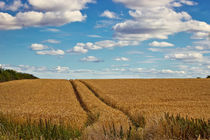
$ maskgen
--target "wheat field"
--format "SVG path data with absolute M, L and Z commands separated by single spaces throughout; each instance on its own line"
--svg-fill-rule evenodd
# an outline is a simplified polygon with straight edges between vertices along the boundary
M 135 118 L 136 114 L 143 114 L 149 118 L 154 117 L 158 117 L 162 116 L 164 112 L 168 112 L 171 114 L 181 114 L 182 116 L 186 116 L 197 118 L 201 118 L 210 119 L 210 79 L 125 79 L 115 79 L 109 80 L 103 79 L 105 80 L 85 80 L 90 86 L 96 90 L 98 94 L 108 102 L 128 113 L 130 115 Z
M 0 112 L 7 116 L 11 116 L 21 123 L 16 126 L 19 128 L 25 120 L 29 119 L 37 121 L 41 119 L 45 119 L 57 124 L 61 121 L 80 131 L 78 134 L 71 136 L 78 136 L 82 135 L 81 139 L 89 140 L 96 139 L 102 139 L 106 140 L 113 139 L 127 139 L 133 137 L 140 139 L 157 139 L 178 137 L 198 138 L 199 134 L 203 138 L 208 138 L 210 135 L 208 120 L 210 119 L 210 79 L 124 79 L 78 80 L 64 80 L 37 79 L 33 80 L 22 80 L 0 83 Z M 65 127 L 61 127 L 50 125 L 51 128 L 46 127 L 47 132 L 54 134 L 54 127 L 59 128 L 57 131 L 63 131 Z M 11 126 L 10 119 L 3 124 Z M 2 116 L 0 121 L 6 120 Z M 0 129 L 0 134 L 5 131 Z M 36 127 L 32 125 L 26 128 Z M 71 135 L 71 130 L 67 135 Z M 20 128 L 21 133 L 24 133 Z M 32 131 L 25 129 L 29 132 Z M 192 118 L 196 118 L 194 121 Z
M 86 133 L 88 133 L 88 137 L 96 137 L 97 140 L 96 132 L 97 133 L 101 134 L 103 131 L 102 129 L 103 127 L 108 128 L 108 127 L 113 125 L 114 124 L 116 128 L 120 128 L 120 126 L 123 126 L 123 129 L 126 130 L 130 127 L 128 126 L 132 126 L 132 124 L 127 116 L 120 111 L 111 107 L 107 105 L 93 94 L 83 83 L 78 80 L 75 80 L 74 83 L 77 90 L 80 95 L 81 100 L 83 101 L 90 115 L 96 116 L 98 117 L 90 128 L 87 128 Z M 93 133 L 92 135 L 90 134 Z
M 74 126 L 78 128 L 82 128 L 87 120 L 87 115 L 85 111 L 81 107 L 75 96 L 73 89 L 68 80 L 18 80 L 20 81 L 15 81 L 0 83 L 0 112 L 6 113 L 14 115 L 18 118 L 23 118 L 30 117 L 31 119 L 38 120 L 41 118 L 44 119 L 51 119 L 56 122 L 61 120 L 66 121 Z

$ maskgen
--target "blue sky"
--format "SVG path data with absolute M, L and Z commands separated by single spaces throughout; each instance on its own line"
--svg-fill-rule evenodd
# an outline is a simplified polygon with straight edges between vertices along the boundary
M 45 0 L 0 0 L 0 64 L 2 68 L 12 69 L 23 72 L 31 73 L 41 78 L 63 78 L 67 79 L 74 78 L 175 78 L 205 77 L 210 74 L 210 1 L 208 0 L 140 0 Z

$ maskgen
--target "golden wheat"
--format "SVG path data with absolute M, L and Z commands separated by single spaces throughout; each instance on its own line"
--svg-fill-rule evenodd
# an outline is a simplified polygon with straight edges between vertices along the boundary
M 79 128 L 83 127 L 87 119 L 87 115 L 85 111 L 81 107 L 77 100 L 72 87 L 69 82 L 70 81 L 64 80 L 22 80 L 18 81 L 14 81 L 10 82 L 0 83 L 0 110 L 1 112 L 15 115 L 18 118 L 24 118 L 29 117 L 32 119 L 37 120 L 41 118 L 44 119 L 51 119 L 56 122 L 61 120 L 69 123 L 73 126 Z
M 127 112 L 130 116 L 134 117 L 140 114 L 144 114 L 148 118 L 156 116 L 157 117 L 162 116 L 164 112 L 168 112 L 172 114 L 180 114 L 184 116 L 188 115 L 189 117 L 202 118 L 206 118 L 206 119 L 210 118 L 210 79 L 128 79 L 124 80 L 123 78 L 119 80 L 84 80 L 91 85 L 91 87 L 95 89 L 99 95 L 111 104 Z
M 79 81 L 75 81 L 76 86 L 79 93 L 81 97 L 81 98 L 84 102 L 90 112 L 97 115 L 98 113 L 99 115 L 99 117 L 97 123 L 99 123 L 102 125 L 104 125 L 108 123 L 112 123 L 112 122 L 116 124 L 123 125 L 128 128 L 128 126 L 130 122 L 128 118 L 128 117 L 118 110 L 115 109 L 109 106 L 104 103 L 91 92 L 84 84 Z
M 132 126 L 132 124 L 127 116 L 120 111 L 111 107 L 107 105 L 102 101 L 94 95 L 94 93 L 89 90 L 84 84 L 77 80 L 74 81 L 77 90 L 80 95 L 81 99 L 84 103 L 85 105 L 92 115 L 96 116 L 99 115 L 97 121 L 93 123 L 93 125 L 89 127 L 88 126 L 85 133 L 88 135 L 86 137 L 89 139 L 96 139 L 100 137 L 103 132 L 102 128 L 109 128 L 115 126 L 117 131 L 119 131 L 121 125 L 122 127 L 123 125 L 123 129 L 126 130 L 130 127 L 128 126 Z

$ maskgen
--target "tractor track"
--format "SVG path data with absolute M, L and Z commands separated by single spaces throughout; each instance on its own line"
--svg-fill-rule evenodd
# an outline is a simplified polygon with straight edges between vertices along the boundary
M 126 117 L 127 115 L 127 117 L 133 125 L 134 126 L 137 128 L 140 127 L 138 123 L 133 120 L 129 114 L 122 109 L 117 107 L 118 106 L 113 105 L 109 103 L 100 96 L 87 82 L 80 80 L 79 81 L 85 85 L 99 100 L 108 106 L 114 109 L 119 111 L 125 115 Z
M 77 89 L 76 85 L 73 80 L 70 80 L 70 84 L 72 85 L 75 95 L 77 99 L 80 104 L 80 105 L 83 109 L 86 113 L 87 111 L 87 114 L 92 112 L 87 108 L 87 106 L 86 105 L 82 99 Z

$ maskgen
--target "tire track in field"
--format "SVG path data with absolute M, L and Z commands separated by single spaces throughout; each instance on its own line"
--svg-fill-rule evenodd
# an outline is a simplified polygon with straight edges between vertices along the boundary
M 86 113 L 88 117 L 86 122 L 85 125 L 84 130 L 85 128 L 86 127 L 92 125 L 96 122 L 98 118 L 90 111 L 85 103 L 82 99 L 81 95 L 80 95 L 76 85 L 74 81 L 73 80 L 69 80 L 71 85 L 72 85 L 74 92 L 75 95 L 77 99 L 80 104 L 80 105 Z
M 103 100 L 105 99 L 101 97 L 88 83 L 84 81 L 80 80 L 79 81 L 87 87 L 99 100 L 108 106 L 119 111 L 124 114 L 124 115 L 128 117 L 128 118 L 131 122 L 133 125 L 134 126 L 137 128 L 140 127 L 138 123 L 132 119 L 130 115 L 122 109 L 112 104 L 111 104 L 105 100 Z
M 87 110 L 88 117 L 91 119 L 89 125 L 86 126 L 93 125 L 97 130 L 98 128 L 97 127 L 101 128 L 104 126 L 108 128 L 108 124 L 109 126 L 112 125 L 114 123 L 120 128 L 123 124 L 123 129 L 126 130 L 130 128 L 128 127 L 134 126 L 128 116 L 119 110 L 112 107 L 108 105 L 104 102 L 99 99 L 87 86 L 80 81 L 78 80 L 72 80 L 70 81 L 73 86 L 75 90 L 75 93 L 78 98 L 79 101 L 83 103 L 80 104 Z
M 81 107 L 82 107 L 85 112 L 87 112 L 87 114 L 90 113 L 92 112 L 87 108 L 87 107 L 81 97 L 79 93 L 73 80 L 70 80 L 70 82 L 72 86 L 76 97 L 78 101 L 79 102 Z

